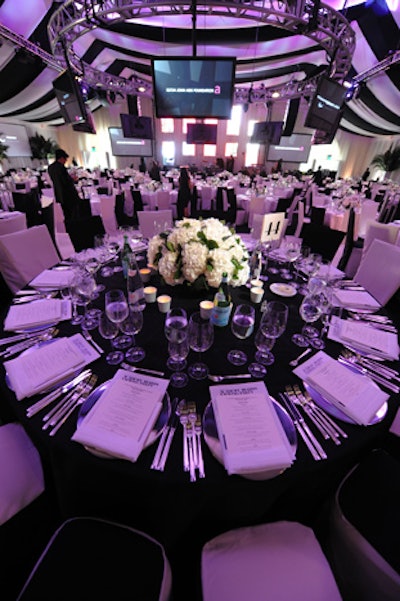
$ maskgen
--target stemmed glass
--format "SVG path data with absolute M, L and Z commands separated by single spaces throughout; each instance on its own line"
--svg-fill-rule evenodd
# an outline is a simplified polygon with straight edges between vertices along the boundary
M 253 306 L 246 304 L 241 304 L 236 307 L 231 322 L 231 331 L 238 339 L 246 339 L 253 333 L 255 320 L 255 310 Z M 243 365 L 247 362 L 247 355 L 243 350 L 233 349 L 228 352 L 227 357 L 229 362 L 236 366 Z
M 188 328 L 188 338 L 190 349 L 199 353 L 199 360 L 189 366 L 188 371 L 189 375 L 194 379 L 199 380 L 205 379 L 208 375 L 209 371 L 207 365 L 201 361 L 201 353 L 209 349 L 212 345 L 214 341 L 214 330 L 213 325 L 210 320 L 201 318 L 200 312 L 194 312 L 190 318 Z
M 186 311 L 182 308 L 173 308 L 167 313 L 164 326 L 164 332 L 168 341 L 168 347 L 169 357 L 167 361 L 168 368 L 174 371 L 170 380 L 173 385 L 177 387 L 182 387 L 188 383 L 188 376 L 181 371 L 186 368 L 186 358 L 189 352 L 188 331 L 188 321 Z
M 319 293 L 310 293 L 305 296 L 300 306 L 299 311 L 301 317 L 306 323 L 303 327 L 301 333 L 298 333 L 292 336 L 292 340 L 297 346 L 306 347 L 310 345 L 310 338 L 317 338 L 319 334 L 318 330 L 309 324 L 318 320 L 322 314 L 322 310 L 319 297 Z
M 299 293 L 307 295 L 308 291 L 308 284 L 312 276 L 316 275 L 319 269 L 322 259 L 322 255 L 315 253 L 310 253 L 302 262 L 301 269 L 306 273 L 307 277 L 307 284 L 299 289 Z
M 281 270 L 281 275 L 283 279 L 288 280 L 292 280 L 293 276 L 291 272 L 293 264 L 298 258 L 301 254 L 301 241 L 298 239 L 288 237 L 284 242 L 284 247 L 287 260 L 290 268 Z
M 100 335 L 105 339 L 114 340 L 118 334 L 119 329 L 117 324 L 111 321 L 108 317 L 106 313 L 103 313 L 100 318 L 98 327 Z M 107 363 L 111 365 L 116 365 L 122 362 L 123 357 L 123 353 L 114 349 L 113 346 L 113 350 L 107 354 L 106 359 Z
M 319 303 L 321 311 L 320 317 L 323 325 L 318 337 L 314 337 L 310 339 L 310 345 L 314 348 L 321 350 L 325 348 L 325 343 L 323 338 L 328 328 L 333 307 L 332 304 L 333 291 L 330 285 L 325 284 L 316 295 L 319 297 Z
M 129 313 L 129 308 L 127 300 L 122 290 L 115 289 L 106 292 L 105 297 L 105 312 L 110 321 L 117 325 L 119 330 L 120 324 L 126 319 Z M 115 364 L 121 362 L 124 357 L 124 353 L 119 349 L 125 348 L 132 343 L 131 337 L 125 334 L 125 335 L 115 339 L 113 345 L 116 350 L 113 351 L 114 355 L 113 360 Z
M 136 344 L 136 336 L 142 329 L 144 320 L 143 317 L 143 312 L 139 304 L 130 306 L 129 313 L 125 320 L 119 325 L 122 332 L 131 337 L 133 337 L 134 345 L 126 351 L 125 358 L 129 363 L 135 363 L 139 362 L 145 358 L 146 354 L 144 349 Z
M 249 372 L 255 376 L 265 375 L 266 371 L 262 366 L 274 364 L 275 358 L 271 351 L 276 341 L 285 331 L 287 324 L 289 311 L 288 306 L 281 302 L 277 301 L 270 301 L 267 306 L 262 316 L 259 327 L 255 337 L 255 344 L 257 348 L 255 355 L 256 363 L 252 363 L 249 367 Z
M 77 303 L 84 305 L 85 309 L 84 315 L 81 321 L 82 329 L 91 330 L 98 326 L 98 317 L 93 317 L 88 314 L 87 308 L 90 302 L 93 298 L 96 290 L 96 283 L 94 277 L 84 270 L 75 271 L 74 278 L 74 290 L 73 294 L 77 295 Z

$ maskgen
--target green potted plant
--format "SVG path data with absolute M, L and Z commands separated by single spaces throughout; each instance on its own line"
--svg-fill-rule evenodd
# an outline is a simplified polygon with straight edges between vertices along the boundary
M 49 138 L 46 138 L 42 135 L 37 133 L 29 138 L 29 141 L 32 154 L 32 159 L 37 159 L 40 161 L 47 161 L 49 156 L 54 156 L 58 145 L 55 141 Z
M 400 168 L 400 145 L 393 148 L 392 147 L 384 153 L 376 155 L 371 161 L 371 165 L 375 166 L 385 172 L 390 173 L 395 171 Z

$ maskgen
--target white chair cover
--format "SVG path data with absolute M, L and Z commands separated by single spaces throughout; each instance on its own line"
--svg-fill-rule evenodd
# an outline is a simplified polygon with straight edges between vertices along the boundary
M 26 218 L 25 213 L 15 211 L 6 213 L 6 216 L 0 219 L 0 235 L 7 234 L 27 229 Z
M 6 522 L 40 495 L 45 489 L 43 470 L 39 453 L 20 423 L 10 423 L 0 426 L 0 455 L 2 459 L 0 463 L 0 525 Z
M 204 210 L 211 210 L 212 208 L 212 202 L 214 195 L 215 197 L 216 189 L 211 186 L 201 186 L 203 187 L 199 187 L 201 202 L 201 209 Z
M 354 280 L 361 285 L 383 306 L 387 303 L 400 286 L 400 246 L 388 243 L 378 239 L 374 239 L 371 244 L 367 252 L 363 257 L 357 271 L 354 276 Z
M 396 244 L 399 236 L 400 230 L 399 226 L 393 224 L 389 224 L 372 221 L 368 221 L 366 225 L 366 230 L 362 252 L 362 257 L 365 256 L 371 244 L 374 239 L 378 239 L 387 242 L 391 244 Z
M 170 191 L 166 190 L 157 190 L 157 205 L 159 210 L 167 210 L 171 208 L 170 195 Z
M 312 530 L 296 522 L 277 522 L 229 531 L 207 542 L 202 551 L 201 573 L 203 594 L 203 601 L 286 601 L 290 600 L 303 601 L 340 601 L 341 597 L 329 565 Z
M 359 217 L 359 222 L 358 233 L 359 237 L 364 238 L 366 233 L 367 226 L 367 222 L 376 220 L 378 213 L 378 203 L 370 199 L 366 199 L 362 201 Z
M 44 270 L 56 265 L 60 259 L 46 225 L 40 225 L 27 229 L 0 236 L 0 270 L 10 290 L 14 293 L 21 289 L 35 277 Z
M 139 228 L 144 238 L 150 238 L 162 231 L 173 226 L 172 209 L 167 210 L 151 211 L 137 211 L 139 226 Z
M 99 195 L 100 205 L 101 209 L 101 217 L 107 234 L 111 235 L 115 235 L 118 230 L 118 224 L 116 219 L 115 210 L 115 195 Z

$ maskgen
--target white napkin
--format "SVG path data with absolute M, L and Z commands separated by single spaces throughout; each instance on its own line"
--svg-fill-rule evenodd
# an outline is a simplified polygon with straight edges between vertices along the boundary
M 225 466 L 229 474 L 247 474 L 287 468 L 291 465 L 294 459 L 294 454 L 283 428 L 273 406 L 272 401 L 263 382 L 255 382 L 248 384 L 211 386 L 210 391 Z
M 295 369 L 294 373 L 311 386 L 327 400 L 360 425 L 368 425 L 389 396 L 384 392 L 370 379 L 351 370 L 320 350 L 311 358 Z
M 22 329 L 26 329 L 43 326 L 47 324 L 54 324 L 66 319 L 70 319 L 72 309 L 70 300 L 66 299 L 41 299 L 27 303 L 10 306 L 9 310 L 4 323 L 4 330 L 11 331 Z
M 340 306 L 344 307 L 364 309 L 377 309 L 381 306 L 377 300 L 371 295 L 367 291 L 359 290 L 342 290 L 336 289 L 334 292 L 334 298 Z
M 30 284 L 33 287 L 42 288 L 59 288 L 59 289 L 68 287 L 71 283 L 74 276 L 72 269 L 49 269 L 42 272 L 32 280 Z
M 10 387 L 15 393 L 18 400 L 40 393 L 57 383 L 67 379 L 69 375 L 73 374 L 99 357 L 99 353 L 83 338 L 81 334 L 77 334 L 70 338 L 60 338 L 46 344 L 30 349 L 16 358 L 4 363 L 8 378 Z
M 168 384 L 168 380 L 139 374 L 123 370 L 118 370 L 110 384 L 80 425 L 72 437 L 73 440 L 102 451 L 113 456 L 126 459 L 135 462 L 140 454 L 161 410 L 162 403 Z

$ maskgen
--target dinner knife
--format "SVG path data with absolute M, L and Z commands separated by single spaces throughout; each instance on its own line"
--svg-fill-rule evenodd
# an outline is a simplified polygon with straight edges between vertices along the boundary
M 71 380 L 51 392 L 28 408 L 26 412 L 27 417 L 31 417 L 46 407 L 55 400 L 63 394 L 69 391 L 77 385 L 89 375 L 91 374 L 91 369 L 86 369 L 79 374 Z
M 159 468 L 158 466 L 159 471 L 164 471 L 165 465 L 169 452 L 170 448 L 178 423 L 178 416 L 174 413 L 171 425 L 169 429 L 168 436 L 164 446 L 163 451 L 159 463 Z
M 342 356 L 339 356 L 338 361 L 349 368 L 353 369 L 361 375 L 365 375 L 369 377 L 382 386 L 395 393 L 400 393 L 400 387 L 391 382 L 390 382 L 383 377 L 379 375 L 372 370 L 364 366 L 358 365 L 352 361 L 349 361 Z
M 158 446 L 151 465 L 151 469 L 160 470 L 159 466 L 160 460 L 165 444 L 167 438 L 176 413 L 175 414 L 176 410 L 179 400 L 177 397 L 175 397 L 171 407 L 171 414 L 169 419 L 164 429 L 160 438 Z
M 88 397 L 94 388 L 97 381 L 97 375 L 92 375 L 89 381 L 81 392 L 75 394 L 69 406 L 69 409 L 48 434 L 53 437 L 59 429 L 66 421 L 71 415 L 74 411 L 77 406 L 82 404 Z
M 289 399 L 286 394 L 282 393 L 278 393 L 284 405 L 288 411 L 298 432 L 315 460 L 318 461 L 326 457 L 325 451 L 324 453 L 325 457 L 322 457 L 315 446 L 299 419 L 295 411 L 295 407 Z

